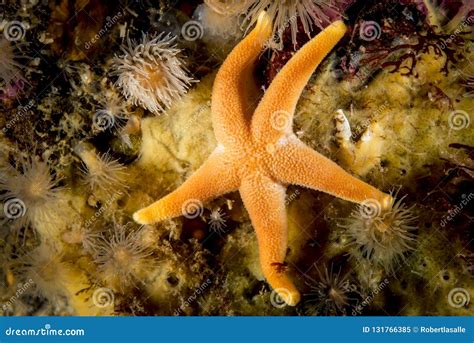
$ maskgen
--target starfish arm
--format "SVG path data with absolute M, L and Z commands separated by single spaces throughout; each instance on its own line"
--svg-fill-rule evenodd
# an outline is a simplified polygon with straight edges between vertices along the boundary
M 294 184 L 325 192 L 340 198 L 357 203 L 361 203 L 367 200 L 373 200 L 377 201 L 381 208 L 388 208 L 391 204 L 393 200 L 391 196 L 364 182 L 349 174 L 335 163 L 307 146 L 295 138 L 293 141 L 281 147 L 279 151 L 275 154 L 273 163 L 271 165 L 272 173 L 273 177 L 283 183 Z
M 240 184 L 237 175 L 233 172 L 231 164 L 227 160 L 225 155 L 220 152 L 214 152 L 200 168 L 177 189 L 149 206 L 134 213 L 133 217 L 136 222 L 143 225 L 150 224 L 166 219 L 182 215 L 187 215 L 197 216 L 202 209 L 202 203 L 229 192 L 237 190 Z
M 228 143 L 232 144 L 236 137 L 241 139 L 248 142 L 248 138 L 243 133 L 249 133 L 249 128 L 248 119 L 253 113 L 254 106 L 250 105 L 250 98 L 257 93 L 256 87 L 253 78 L 253 71 L 254 63 L 261 52 L 272 31 L 272 24 L 266 12 L 262 12 L 259 17 L 256 26 L 232 51 L 225 60 L 218 72 L 213 86 L 212 101 L 212 117 L 214 132 L 216 137 L 219 142 L 225 145 Z
M 284 267 L 284 263 L 287 247 L 287 220 L 284 199 L 285 201 L 285 188 L 282 186 L 271 181 L 268 177 L 261 176 L 259 177 L 250 177 L 242 181 L 240 189 L 241 197 L 250 217 L 257 236 L 259 248 L 260 262 L 263 274 L 271 286 L 281 297 L 288 304 L 294 306 L 300 301 L 300 294 L 287 274 Z
M 293 115 L 299 98 L 304 88 L 312 74 L 322 60 L 334 47 L 344 35 L 346 31 L 346 25 L 341 21 L 336 21 L 326 28 L 302 47 L 286 64 L 276 76 L 270 85 L 261 101 L 257 107 L 251 123 L 251 130 L 254 137 L 257 141 L 263 141 L 271 143 L 279 139 L 282 135 L 291 134 L 292 130 Z

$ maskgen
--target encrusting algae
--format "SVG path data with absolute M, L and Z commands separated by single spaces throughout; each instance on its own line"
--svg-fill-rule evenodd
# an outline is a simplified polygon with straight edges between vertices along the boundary
M 97 20 L 92 24 L 86 14 L 67 21 L 81 2 L 61 1 L 58 5 L 30 4 L 19 7 L 7 5 L 0 19 L 0 45 L 5 48 L 0 60 L 0 141 L 1 259 L 0 303 L 4 315 L 472 315 L 473 277 L 472 215 L 473 183 L 472 80 L 474 73 L 472 62 L 474 12 L 467 1 L 455 10 L 443 1 L 439 8 L 431 2 L 392 0 L 384 7 L 376 1 L 294 1 L 294 13 L 286 2 L 247 1 L 239 7 L 235 2 L 207 0 L 203 2 L 118 3 L 108 6 L 92 1 L 82 10 Z M 16 23 L 19 36 L 6 29 Z

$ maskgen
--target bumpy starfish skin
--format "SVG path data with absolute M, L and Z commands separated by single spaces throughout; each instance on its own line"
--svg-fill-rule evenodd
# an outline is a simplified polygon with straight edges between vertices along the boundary
M 186 203 L 192 200 L 203 202 L 238 189 L 256 232 L 258 241 L 261 267 L 264 275 L 269 283 L 288 305 L 296 305 L 300 299 L 300 294 L 289 276 L 284 262 L 287 249 L 287 220 L 285 206 L 286 184 L 295 184 L 326 192 L 338 197 L 358 203 L 371 199 L 378 201 L 383 207 L 389 206 L 392 200 L 391 196 L 351 176 L 336 164 L 305 145 L 293 134 L 291 126 L 296 105 L 301 93 L 316 67 L 344 35 L 346 28 L 341 20 L 333 23 L 299 50 L 276 76 L 256 108 L 253 104 L 252 95 L 257 93 L 252 75 L 254 63 L 271 34 L 271 23 L 266 14 L 262 13 L 254 30 L 237 45 L 224 62 L 216 76 L 212 97 L 212 114 L 213 126 L 218 145 L 207 161 L 186 181 L 176 190 L 158 201 L 134 214 L 134 219 L 141 224 L 149 224 L 165 219 L 185 214 Z

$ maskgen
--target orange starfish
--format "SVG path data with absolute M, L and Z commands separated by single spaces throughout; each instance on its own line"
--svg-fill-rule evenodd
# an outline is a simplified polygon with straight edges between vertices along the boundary
M 291 129 L 296 104 L 306 84 L 317 66 L 345 34 L 346 28 L 342 21 L 336 21 L 300 49 L 276 76 L 256 108 L 252 104 L 252 95 L 257 93 L 253 76 L 253 66 L 271 33 L 271 23 L 264 11 L 259 17 L 256 28 L 236 46 L 223 63 L 215 79 L 212 96 L 212 122 L 218 145 L 206 162 L 186 181 L 176 190 L 153 204 L 135 213 L 133 217 L 139 224 L 150 224 L 164 219 L 186 214 L 188 204 L 193 201 L 199 203 L 207 201 L 226 193 L 239 190 L 256 232 L 258 240 L 261 266 L 263 273 L 269 283 L 287 304 L 296 305 L 300 299 L 300 295 L 290 278 L 284 261 L 287 249 L 287 220 L 285 206 L 286 184 L 295 184 L 326 192 L 338 197 L 358 203 L 373 199 L 385 207 L 390 205 L 392 197 L 350 175 L 336 164 L 307 146 L 296 137 Z

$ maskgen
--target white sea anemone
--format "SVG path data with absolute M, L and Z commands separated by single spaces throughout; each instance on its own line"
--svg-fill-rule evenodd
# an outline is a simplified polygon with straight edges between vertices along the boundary
M 317 281 L 306 275 L 307 280 L 306 283 L 310 288 L 311 291 L 304 296 L 308 299 L 305 302 L 304 307 L 308 315 L 337 315 L 346 314 L 348 308 L 351 300 L 355 300 L 351 296 L 358 293 L 356 285 L 351 283 L 346 277 L 340 276 L 340 272 L 336 273 L 333 271 L 333 267 L 331 264 L 331 268 L 324 267 L 324 272 L 322 272 L 317 268 L 319 280 Z
M 335 13 L 336 11 L 332 0 L 286 0 L 282 1 L 264 0 L 248 0 L 245 7 L 242 8 L 241 13 L 245 15 L 245 19 L 243 24 L 247 31 L 255 24 L 261 11 L 265 10 L 268 14 L 274 24 L 273 28 L 272 37 L 269 43 L 270 48 L 281 49 L 283 46 L 283 37 L 287 28 L 290 27 L 292 43 L 296 47 L 297 41 L 298 24 L 301 24 L 306 35 L 310 38 L 314 25 L 322 29 L 332 21 L 327 13 Z
M 34 310 L 38 313 L 52 313 L 56 315 L 68 315 L 90 313 L 92 312 L 87 309 L 90 305 L 85 303 L 86 297 L 85 291 L 89 290 L 91 286 L 88 276 L 83 269 L 74 263 L 66 256 L 64 251 L 46 243 L 42 243 L 38 247 L 18 250 L 19 256 L 10 259 L 11 270 L 18 281 L 22 283 L 21 289 L 24 291 L 21 294 L 29 308 L 28 313 Z M 40 297 L 41 308 L 31 306 L 31 298 Z
M 0 177 L 0 189 L 4 191 L 0 198 L 3 203 L 3 208 L 5 217 L 15 221 L 21 226 L 31 224 L 39 231 L 52 230 L 57 222 L 59 194 L 58 180 L 53 177 L 47 163 L 38 159 L 34 158 L 23 159 L 18 170 L 9 165 L 2 170 Z M 39 232 L 42 234 L 48 233 L 46 232 Z
M 142 279 L 143 273 L 149 270 L 153 267 L 154 260 L 153 253 L 148 243 L 142 239 L 144 234 L 141 228 L 137 230 L 133 230 L 130 225 L 119 225 L 114 223 L 113 231 L 107 235 L 103 235 L 94 242 L 94 260 L 99 267 L 100 277 L 106 281 L 111 287 L 116 288 L 123 289 L 131 285 L 135 285 L 138 281 Z
M 127 174 L 124 166 L 114 159 L 108 154 L 97 154 L 94 148 L 89 144 L 82 142 L 74 147 L 74 151 L 81 159 L 84 165 L 83 171 L 85 178 L 85 182 L 89 187 L 91 191 L 101 192 L 108 194 L 126 188 L 125 181 Z
M 19 265 L 17 268 L 19 279 L 25 282 L 32 286 L 32 290 L 27 292 L 43 297 L 52 301 L 69 296 L 66 285 L 69 281 L 68 278 L 70 274 L 66 264 L 61 261 L 62 254 L 54 248 L 46 244 L 41 244 L 36 248 L 18 261 Z
M 161 34 L 156 37 L 151 39 L 144 34 L 141 42 L 137 43 L 129 39 L 127 41 L 127 45 L 122 48 L 123 55 L 114 57 L 113 68 L 114 68 L 113 75 L 118 75 L 117 85 L 121 88 L 123 95 L 135 105 L 140 105 L 147 109 L 155 114 L 160 114 L 171 105 L 174 100 L 178 98 L 187 91 L 194 80 L 188 75 L 181 57 L 181 50 L 177 48 L 175 43 L 176 37 Z
M 205 3 L 198 6 L 192 16 L 199 22 L 202 27 L 202 40 L 209 46 L 213 47 L 213 50 L 222 49 L 227 53 L 235 44 L 237 40 L 241 37 L 243 33 L 240 27 L 241 19 L 235 12 L 239 8 L 231 8 L 224 5 L 218 0 L 216 5 L 214 1 L 206 1 Z M 244 0 L 240 6 L 241 7 L 245 4 Z
M 393 201 L 390 207 L 386 209 L 379 208 L 375 211 L 369 211 L 364 207 L 367 205 L 360 205 L 358 209 L 353 212 L 347 222 L 343 225 L 347 230 L 353 250 L 353 255 L 368 259 L 381 266 L 388 271 L 393 271 L 394 264 L 398 263 L 405 260 L 405 254 L 414 249 L 416 242 L 416 237 L 413 231 L 417 228 L 413 225 L 417 217 L 413 213 L 413 207 L 408 208 L 403 202 L 404 197 L 397 201 Z

